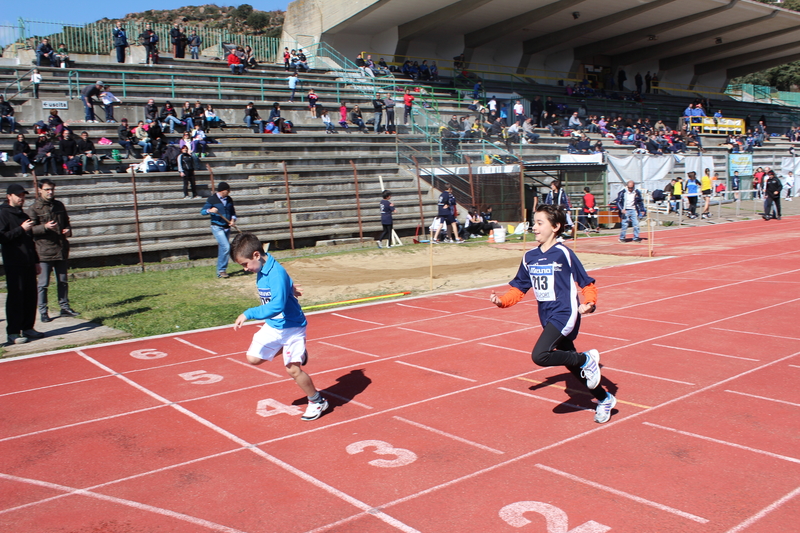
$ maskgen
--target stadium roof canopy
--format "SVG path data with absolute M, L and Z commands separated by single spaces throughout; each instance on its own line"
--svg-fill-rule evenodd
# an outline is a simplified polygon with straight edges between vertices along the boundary
M 622 67 L 629 73 L 640 71 L 657 72 L 661 80 L 689 86 L 704 85 L 719 87 L 731 78 L 800 59 L 800 13 L 749 0 L 296 0 L 289 5 L 284 30 L 287 43 L 302 43 L 304 39 L 322 40 L 349 56 L 364 51 L 401 60 L 407 57 L 426 57 L 440 61 L 440 69 L 460 53 L 464 53 L 469 64 L 509 65 L 518 75 L 539 71 L 559 73 L 555 78 L 581 75 L 583 66 L 605 67 L 613 72 Z

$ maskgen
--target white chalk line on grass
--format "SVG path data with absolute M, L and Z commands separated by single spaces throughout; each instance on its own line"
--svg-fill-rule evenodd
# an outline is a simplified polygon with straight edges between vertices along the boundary
M 240 530 L 225 526 L 203 519 L 166 509 L 153 506 L 146 504 L 125 499 L 92 492 L 82 489 L 78 489 L 62 485 L 31 479 L 0 473 L 0 478 L 18 482 L 66 492 L 70 495 L 84 496 L 125 506 L 144 511 L 146 511 L 176 519 L 195 525 L 226 533 L 247 533 Z M 34 502 L 38 504 L 42 502 Z
M 117 377 L 137 389 L 157 400 L 170 406 L 190 418 L 239 445 L 247 448 L 252 452 L 284 470 L 307 482 L 321 490 L 350 504 L 363 511 L 368 511 L 371 515 L 396 528 L 406 533 L 419 533 L 413 528 L 359 500 L 262 450 L 254 445 L 189 410 L 182 406 L 168 400 L 162 396 L 152 391 L 124 376 L 116 374 Z M 87 360 L 110 373 L 115 374 L 112 369 L 90 357 L 78 349 L 77 353 Z
M 800 340 L 800 338 L 795 337 L 783 336 L 771 334 L 767 334 L 755 332 L 739 330 L 714 327 L 710 329 L 728 332 L 739 333 L 751 335 L 762 336 L 773 338 L 791 340 Z
M 570 403 L 541 396 L 530 393 L 512 389 L 504 387 L 496 387 L 500 390 L 540 400 L 559 405 L 564 405 L 573 408 L 577 410 L 582 410 L 595 411 L 595 409 L 576 405 Z
M 730 390 L 725 390 L 725 392 L 744 396 L 752 398 L 784 404 L 796 407 L 800 407 L 800 404 L 778 399 L 761 396 L 742 392 Z
M 425 307 L 419 306 L 410 305 L 408 304 L 398 303 L 395 305 L 403 307 L 423 310 L 437 312 L 447 314 L 451 314 L 451 311 L 447 311 Z
M 800 486 L 778 500 L 774 502 L 746 520 L 738 525 L 728 530 L 726 533 L 738 533 L 745 530 L 750 526 L 768 514 L 776 510 L 793 498 L 800 494 Z
M 738 356 L 729 355 L 706 351 L 680 347 L 671 346 L 660 344 L 653 344 L 653 346 L 661 347 L 671 349 L 711 355 L 722 357 L 756 362 L 761 361 L 758 359 L 750 358 Z
M 385 324 L 377 322 L 361 319 L 347 316 L 339 313 L 333 312 L 332 311 L 331 315 L 350 320 L 355 321 L 371 324 L 381 326 L 385 326 Z
M 284 378 L 286 376 L 275 373 L 269 371 L 265 369 L 260 368 L 257 366 L 241 360 L 232 358 L 225 358 L 229 361 L 239 364 L 268 375 L 273 377 L 280 378 Z
M 626 498 L 631 500 L 693 521 L 704 524 L 709 522 L 709 520 L 653 501 L 604 485 L 600 484 L 542 464 L 535 464 L 536 467 L 543 470 L 592 487 L 619 496 Z
M 648 422 L 643 422 L 643 425 L 695 438 L 706 441 L 756 453 L 762 455 L 798 464 L 800 464 L 800 459 L 782 455 L 755 448 L 702 435 L 681 430 Z
M 434 369 L 413 364 L 402 361 L 395 361 L 396 363 L 426 371 L 458 379 L 471 382 L 477 382 L 477 380 L 441 371 Z
M 475 447 L 495 454 L 504 454 L 505 452 L 483 445 L 438 429 L 398 416 L 393 416 L 394 419 L 431 432 Z
M 175 339 L 176 340 L 184 344 L 202 351 L 209 353 L 213 355 L 218 355 L 217 352 L 211 350 L 200 346 L 190 342 L 182 338 L 178 337 L 174 337 Z

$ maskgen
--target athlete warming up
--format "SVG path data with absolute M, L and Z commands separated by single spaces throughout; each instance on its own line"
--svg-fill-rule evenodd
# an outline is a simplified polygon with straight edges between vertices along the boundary
M 492 292 L 490 299 L 497 306 L 503 308 L 512 306 L 521 301 L 527 292 L 532 288 L 538 302 L 538 312 L 543 331 L 532 351 L 532 359 L 539 367 L 566 366 L 575 377 L 584 382 L 598 402 L 594 421 L 600 423 L 607 422 L 616 403 L 615 397 L 600 386 L 601 373 L 599 352 L 593 349 L 586 352 L 577 352 L 573 343 L 579 332 L 581 314 L 594 312 L 598 296 L 593 279 L 589 276 L 573 251 L 555 240 L 564 230 L 567 221 L 565 211 L 558 205 L 540 205 L 535 212 L 533 229 L 538 247 L 526 252 L 516 277 L 508 284 L 512 287 L 502 297 Z M 584 303 L 580 305 L 577 286 L 583 295 Z

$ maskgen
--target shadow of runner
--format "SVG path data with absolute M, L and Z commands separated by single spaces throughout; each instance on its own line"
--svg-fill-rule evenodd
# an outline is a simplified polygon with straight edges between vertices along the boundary
M 351 372 L 336 379 L 337 383 L 321 390 L 321 392 L 328 402 L 329 408 L 324 414 L 332 412 L 335 408 L 344 405 L 352 400 L 366 389 L 373 381 L 365 375 L 363 369 L 349 371 Z M 293 401 L 293 405 L 306 405 L 309 400 L 305 397 Z
M 147 312 L 153 309 L 149 307 L 143 307 L 141 308 L 133 309 L 112 315 L 106 316 L 96 316 L 90 320 L 96 324 L 103 325 L 105 321 L 116 319 L 123 318 L 137 314 Z
M 566 413 L 573 412 L 579 409 L 589 409 L 594 410 L 596 406 L 593 395 L 586 388 L 585 383 L 579 381 L 568 371 L 563 373 L 548 377 L 543 381 L 530 387 L 529 390 L 534 391 L 548 387 L 553 387 L 565 391 L 569 398 L 565 401 L 553 408 L 553 413 Z M 603 376 L 600 383 L 607 391 L 616 397 L 618 390 L 618 385 L 607 378 Z M 611 413 L 616 413 L 618 409 L 613 409 Z

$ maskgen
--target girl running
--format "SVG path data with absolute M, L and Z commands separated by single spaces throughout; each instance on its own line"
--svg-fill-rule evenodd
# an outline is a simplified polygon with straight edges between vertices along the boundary
M 593 278 L 589 277 L 574 252 L 556 240 L 566 227 L 566 213 L 559 205 L 540 205 L 535 212 L 533 229 L 538 246 L 525 254 L 516 277 L 508 284 L 512 287 L 504 295 L 499 296 L 492 292 L 489 300 L 500 308 L 509 307 L 521 301 L 526 293 L 532 288 L 538 301 L 538 312 L 543 331 L 532 351 L 532 360 L 539 366 L 566 366 L 579 381 L 585 382 L 590 392 L 597 400 L 595 423 L 606 423 L 610 418 L 611 412 L 616 403 L 615 397 L 600 386 L 601 373 L 599 365 L 600 353 L 594 349 L 584 352 L 576 352 L 573 342 L 579 333 L 580 315 L 593 312 L 596 308 L 597 294 Z M 580 305 L 575 284 L 580 287 L 585 302 Z

